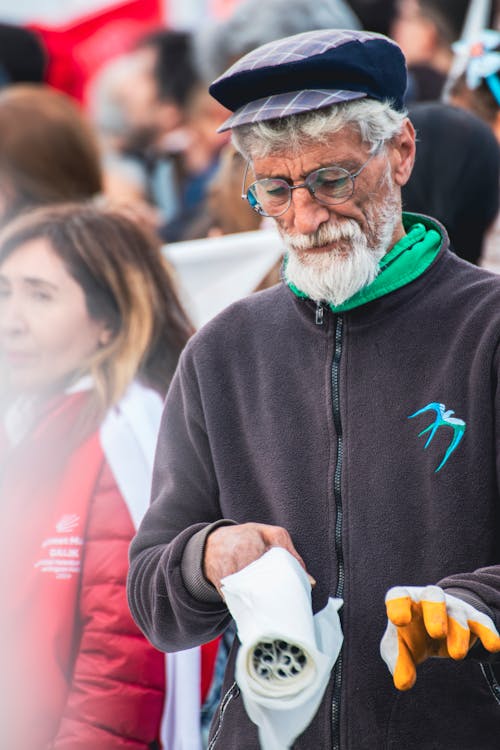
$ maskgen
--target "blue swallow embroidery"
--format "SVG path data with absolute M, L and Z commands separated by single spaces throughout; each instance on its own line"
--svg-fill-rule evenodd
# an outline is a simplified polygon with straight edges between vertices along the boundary
M 452 428 L 453 432 L 453 437 L 440 464 L 435 470 L 435 474 L 444 466 L 448 459 L 455 450 L 463 437 L 466 427 L 466 423 L 461 419 L 450 416 L 456 413 L 452 410 L 446 410 L 445 404 L 434 402 L 430 403 L 407 418 L 411 419 L 427 411 L 434 411 L 436 415 L 435 420 L 426 428 L 419 433 L 419 437 L 426 433 L 430 432 L 424 447 L 425 450 L 430 444 L 437 431 L 440 427 L 445 426 Z

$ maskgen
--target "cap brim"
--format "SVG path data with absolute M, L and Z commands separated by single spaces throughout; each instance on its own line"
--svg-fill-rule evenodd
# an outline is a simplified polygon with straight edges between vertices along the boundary
M 262 98 L 248 103 L 238 109 L 218 128 L 216 132 L 223 132 L 241 125 L 271 120 L 324 108 L 337 103 L 359 99 L 366 98 L 367 94 L 363 92 L 340 90 L 329 90 L 308 89 L 277 94 Z

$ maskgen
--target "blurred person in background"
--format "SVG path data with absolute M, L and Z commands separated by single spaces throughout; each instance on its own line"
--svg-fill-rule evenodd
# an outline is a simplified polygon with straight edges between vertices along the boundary
M 209 95 L 195 60 L 194 37 L 188 32 L 161 30 L 148 35 L 138 43 L 136 54 L 148 55 L 154 59 L 154 74 L 160 99 L 164 106 L 170 105 L 169 122 L 164 116 L 163 129 L 156 144 L 149 154 L 155 169 L 152 178 L 153 197 L 163 211 L 164 218 L 159 231 L 161 238 L 168 242 L 184 239 L 191 226 L 201 214 L 207 186 L 217 168 L 221 147 L 228 141 L 227 136 L 217 133 L 217 129 L 227 115 L 226 110 Z
M 101 153 L 104 192 L 113 199 L 129 201 L 138 201 L 151 205 L 149 191 L 147 170 L 143 160 L 137 153 L 129 153 L 130 144 L 134 137 L 133 112 L 136 108 L 142 110 L 141 95 L 147 100 L 149 84 L 143 85 L 145 76 L 143 62 L 134 56 L 126 54 L 114 58 L 102 67 L 93 78 L 88 88 L 88 116 L 95 130 Z M 128 91 L 132 91 L 136 102 L 131 113 L 128 101 Z M 154 225 L 158 224 L 160 220 L 159 214 L 154 217 Z
M 449 99 L 451 103 L 469 110 L 482 119 L 492 131 L 500 147 L 500 31 L 488 29 L 482 32 L 477 39 L 472 41 L 468 46 L 464 72 L 450 86 Z M 481 260 L 481 265 L 498 273 L 500 272 L 500 210 L 495 222 L 488 234 L 485 241 L 484 251 Z M 465 43 L 460 41 L 455 47 L 457 53 L 463 52 Z
M 198 75 L 193 62 L 191 33 L 186 31 L 158 29 L 141 38 L 129 55 L 137 62 L 138 72 L 135 85 L 129 85 L 121 92 L 130 127 L 125 148 L 132 152 L 136 151 L 143 155 L 152 149 L 161 149 L 168 135 L 175 132 L 183 126 L 185 121 L 185 108 L 189 97 L 198 80 Z
M 219 76 L 238 59 L 255 48 L 270 41 L 305 31 L 330 28 L 346 28 L 357 29 L 361 28 L 360 22 L 348 3 L 343 0 L 324 0 L 320 3 L 313 5 L 307 0 L 267 0 L 259 5 L 257 14 L 255 3 L 250 0 L 243 0 L 235 6 L 233 13 L 224 21 L 208 23 L 199 28 L 195 38 L 195 53 L 200 73 L 207 84 Z
M 208 187 L 206 201 L 207 208 L 210 221 L 207 233 L 209 237 L 257 230 L 261 227 L 262 218 L 252 210 L 246 201 L 242 201 L 240 195 L 245 163 L 244 159 L 231 143 L 225 147 L 221 156 L 219 167 Z
M 205 84 L 199 82 L 193 89 L 186 105 L 185 142 L 183 149 L 176 154 L 172 152 L 170 156 L 175 171 L 177 188 L 177 213 L 161 227 L 160 236 L 168 242 L 186 239 L 192 232 L 192 228 L 204 214 L 204 203 L 208 186 L 218 169 L 222 150 L 228 139 L 227 134 L 218 133 L 218 127 L 227 115 L 227 111 L 209 95 Z
M 14 220 L 0 235 L 0 358 L 3 383 L 0 438 L 1 484 L 0 523 L 2 630 L 0 746 L 17 750 L 136 750 L 157 747 L 165 695 L 165 658 L 148 643 L 130 618 L 125 595 L 128 544 L 149 502 L 150 475 L 163 398 L 192 327 L 181 306 L 157 244 L 135 222 L 115 211 L 72 204 L 38 209 Z
M 405 54 L 409 70 L 409 84 L 406 97 L 407 102 L 436 100 L 440 98 L 453 58 L 452 44 L 460 37 L 471 0 L 397 0 L 395 17 L 391 29 L 391 35 L 400 46 Z
M 23 82 L 40 83 L 44 82 L 47 63 L 47 55 L 43 44 L 39 36 L 32 30 L 12 24 L 0 23 L 0 86 L 8 85 Z
M 500 156 L 498 144 L 490 128 L 481 120 L 470 112 L 438 102 L 416 104 L 409 108 L 409 116 L 417 132 L 417 145 L 415 165 L 409 180 L 402 190 L 403 204 L 406 211 L 425 214 L 437 218 L 448 230 L 451 248 L 471 263 L 477 264 L 482 254 L 484 239 L 498 212 Z
M 489 29 L 482 32 L 478 39 L 468 45 L 461 41 L 454 46 L 457 52 L 461 51 L 464 47 L 468 46 L 468 55 L 464 72 L 453 82 L 450 88 L 449 99 L 451 103 L 469 110 L 473 112 L 487 123 L 500 143 L 500 31 Z
M 349 4 L 356 14 L 360 21 L 363 28 L 369 30 L 384 34 L 389 35 L 395 9 L 396 0 L 349 0 Z
M 0 225 L 21 211 L 46 204 L 93 198 L 102 192 L 102 178 L 98 145 L 93 131 L 76 104 L 66 95 L 44 86 L 39 86 L 19 84 L 0 90 Z
M 227 113 L 208 94 L 201 82 L 193 57 L 193 44 L 191 34 L 185 31 L 159 29 L 144 36 L 129 54 L 113 60 L 98 73 L 91 87 L 90 114 L 100 136 L 103 149 L 106 191 L 114 197 L 128 199 L 134 195 L 158 209 L 156 220 L 157 230 L 163 239 L 171 241 L 181 239 L 186 229 L 196 218 L 209 180 L 214 172 L 221 146 L 228 139 L 215 132 Z

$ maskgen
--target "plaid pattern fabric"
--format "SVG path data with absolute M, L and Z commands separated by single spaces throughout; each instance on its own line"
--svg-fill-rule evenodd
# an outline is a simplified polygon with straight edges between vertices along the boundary
M 239 125 L 280 118 L 326 107 L 332 104 L 368 97 L 391 101 L 399 109 L 403 109 L 403 98 L 406 86 L 406 67 L 403 54 L 395 42 L 378 33 L 354 30 L 325 29 L 306 32 L 270 42 L 255 49 L 237 61 L 209 87 L 209 92 L 221 103 L 234 113 L 219 129 L 220 132 Z
M 219 133 L 239 125 L 268 120 L 320 109 L 339 102 L 358 99 L 366 97 L 366 93 L 340 90 L 317 90 L 309 89 L 266 97 L 251 102 L 237 110 L 235 114 L 230 117 L 217 129 Z
M 349 42 L 358 41 L 362 43 L 377 39 L 389 40 L 385 37 L 374 32 L 370 32 L 351 30 L 337 30 L 333 36 L 332 31 L 327 29 L 323 31 L 314 31 L 306 32 L 265 44 L 250 52 L 231 66 L 218 80 L 228 78 L 239 72 L 292 63 L 319 55 Z

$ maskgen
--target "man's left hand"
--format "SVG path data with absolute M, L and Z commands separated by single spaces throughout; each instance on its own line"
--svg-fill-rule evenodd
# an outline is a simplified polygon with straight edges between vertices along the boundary
M 380 647 L 381 654 L 393 677 L 395 687 L 401 690 L 407 690 L 414 685 L 416 678 L 416 666 L 430 657 L 448 657 L 459 660 L 464 658 L 473 644 L 479 639 L 486 650 L 493 652 L 500 651 L 500 636 L 491 618 L 457 597 L 446 594 L 439 586 L 425 587 L 394 587 L 389 590 L 385 598 L 388 622 Z

